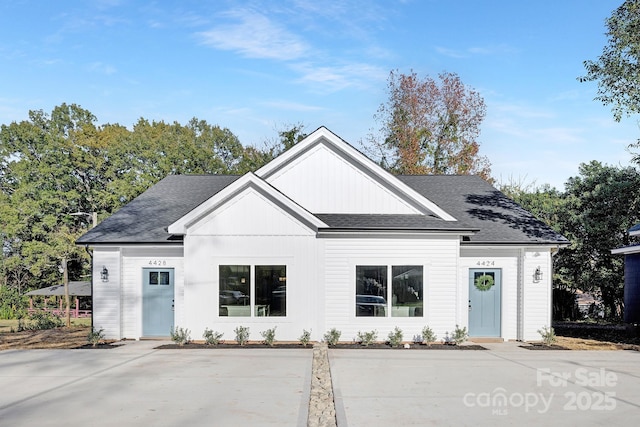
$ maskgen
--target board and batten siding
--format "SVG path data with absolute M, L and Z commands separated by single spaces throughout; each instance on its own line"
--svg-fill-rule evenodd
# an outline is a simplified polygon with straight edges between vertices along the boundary
M 294 162 L 285 166 L 275 174 L 265 180 L 309 211 L 315 213 L 389 214 L 415 214 L 420 212 L 358 168 L 333 151 L 323 145 L 319 144 Z
M 351 341 L 356 338 L 358 331 L 378 330 L 378 340 L 385 340 L 388 334 L 397 326 L 403 331 L 405 340 L 409 341 L 416 335 L 420 334 L 424 326 L 429 325 L 440 338 L 448 331 L 452 331 L 458 321 L 456 317 L 457 309 L 456 305 L 458 289 L 457 284 L 457 265 L 459 242 L 457 237 L 379 238 L 323 239 L 325 264 L 324 271 L 325 294 L 324 317 L 324 333 L 334 327 L 342 332 L 341 341 Z M 424 289 L 425 303 L 423 317 L 355 317 L 355 285 L 356 265 L 382 265 L 390 267 L 404 265 L 422 265 L 424 269 Z
M 469 293 L 469 269 L 501 269 L 501 330 L 500 337 L 506 340 L 518 340 L 518 297 L 520 278 L 518 266 L 521 250 L 517 248 L 493 248 L 489 247 L 477 248 L 462 247 L 461 252 L 459 278 L 460 296 L 459 305 L 461 309 L 461 324 L 468 327 L 469 315 L 468 311 Z
M 103 330 L 105 338 L 110 339 L 118 340 L 122 338 L 121 329 L 121 298 L 120 293 L 122 285 L 120 272 L 121 260 L 119 247 L 96 247 L 93 251 L 93 306 L 92 310 L 93 320 L 93 325 L 95 330 Z M 109 274 L 108 281 L 104 283 L 101 279 L 101 272 L 103 268 L 107 268 Z
M 176 246 L 166 248 L 142 246 L 138 247 L 126 247 L 122 249 L 122 311 L 122 338 L 137 339 L 143 337 L 142 320 L 143 268 L 174 269 L 174 326 L 179 325 L 184 315 L 184 269 L 183 252 L 182 247 Z M 166 331 L 166 336 L 170 337 L 170 331 Z

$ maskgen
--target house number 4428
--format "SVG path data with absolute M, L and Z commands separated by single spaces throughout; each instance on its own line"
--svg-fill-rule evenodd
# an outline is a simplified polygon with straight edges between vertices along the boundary
M 148 263 L 148 265 L 153 266 L 165 266 L 167 265 L 167 261 L 165 260 L 150 260 Z

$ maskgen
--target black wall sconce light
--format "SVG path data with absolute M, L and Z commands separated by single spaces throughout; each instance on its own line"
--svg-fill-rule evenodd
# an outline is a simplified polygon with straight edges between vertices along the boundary
M 533 276 L 534 282 L 540 282 L 542 279 L 543 274 L 540 268 L 540 266 L 538 266 L 535 271 Z
M 100 274 L 102 282 L 108 282 L 109 278 L 108 280 L 109 273 L 108 270 L 104 265 L 102 271 L 101 269 L 101 274 Z

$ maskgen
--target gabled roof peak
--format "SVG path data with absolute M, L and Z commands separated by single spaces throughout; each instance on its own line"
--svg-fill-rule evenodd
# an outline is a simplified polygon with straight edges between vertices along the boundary
M 365 174 L 384 186 L 401 195 L 424 214 L 433 214 L 445 221 L 457 221 L 451 215 L 374 162 L 358 150 L 324 126 L 321 126 L 297 144 L 255 172 L 257 176 L 267 181 L 289 165 L 301 158 L 304 154 L 309 152 L 321 144 L 359 169 Z

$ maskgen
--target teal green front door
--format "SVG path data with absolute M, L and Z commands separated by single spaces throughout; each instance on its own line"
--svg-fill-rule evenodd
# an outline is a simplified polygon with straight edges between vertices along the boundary
M 469 274 L 469 337 L 501 337 L 501 269 L 470 269 Z
M 159 269 L 143 268 L 143 299 L 142 303 L 143 319 L 143 336 L 148 337 L 155 337 L 159 336 L 166 337 L 170 335 L 170 331 L 174 326 L 174 269 Z

